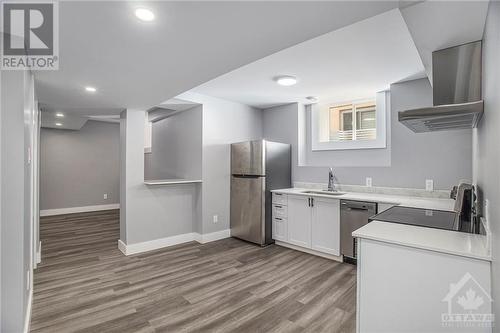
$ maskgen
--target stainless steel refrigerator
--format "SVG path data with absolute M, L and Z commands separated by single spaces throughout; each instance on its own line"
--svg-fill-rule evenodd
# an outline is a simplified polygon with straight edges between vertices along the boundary
M 235 143 L 231 145 L 231 187 L 230 218 L 231 236 L 261 245 L 266 245 L 272 243 L 272 198 L 270 190 L 291 187 L 291 145 L 261 140 L 247 142 Z

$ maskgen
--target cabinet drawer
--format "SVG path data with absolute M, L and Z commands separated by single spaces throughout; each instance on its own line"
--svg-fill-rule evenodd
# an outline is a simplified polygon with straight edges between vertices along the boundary
M 273 239 L 281 241 L 288 241 L 288 232 L 287 227 L 288 223 L 286 218 L 275 217 L 274 219 L 273 217 L 272 229 L 273 227 L 272 233 Z
M 280 218 L 287 218 L 288 214 L 287 206 L 281 205 L 274 203 L 273 206 L 273 212 L 272 214 L 273 218 L 279 217 Z
M 272 201 L 274 204 L 287 205 L 287 196 L 286 194 L 278 193 L 273 193 L 272 196 Z

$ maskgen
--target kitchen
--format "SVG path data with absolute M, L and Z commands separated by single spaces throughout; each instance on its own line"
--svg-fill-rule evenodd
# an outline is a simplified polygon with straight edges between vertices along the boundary
M 2 281 L 1 332 L 145 331 L 259 332 L 498 332 L 498 225 L 500 201 L 498 130 L 500 124 L 498 91 L 500 40 L 500 3 L 495 1 L 343 2 L 162 2 L 61 2 L 60 9 L 61 67 L 56 71 L 12 71 L 2 77 L 2 158 L 1 205 Z M 9 189 L 24 187 L 24 199 L 14 201 Z M 28 122 L 13 105 L 32 111 Z M 89 43 L 88 49 L 72 52 L 83 39 Z M 21 150 L 4 142 L 25 143 Z M 84 32 L 77 22 L 92 22 Z M 89 59 L 102 59 L 90 67 Z
M 282 113 L 276 119 L 276 124 L 265 138 L 270 140 L 236 143 L 231 146 L 231 236 L 262 245 L 274 244 L 333 260 L 357 265 L 357 290 L 356 325 L 359 332 L 406 331 L 444 331 L 466 325 L 470 331 L 490 331 L 493 324 L 491 296 L 491 233 L 485 217 L 480 215 L 479 190 L 470 177 L 457 176 L 447 191 L 443 186 L 444 180 L 421 178 L 424 189 L 387 186 L 373 186 L 373 177 L 367 172 L 363 185 L 345 185 L 343 176 L 349 173 L 342 164 L 347 158 L 330 162 L 343 173 L 336 176 L 336 168 L 317 168 L 316 182 L 296 181 L 301 169 L 313 164 L 312 154 L 324 154 L 327 149 L 340 149 L 336 156 L 347 155 L 349 151 L 385 148 L 386 137 L 379 138 L 385 122 L 392 131 L 393 159 L 400 144 L 405 161 L 400 162 L 404 171 L 394 170 L 396 176 L 409 178 L 414 158 L 429 158 L 434 150 L 444 172 L 453 165 L 457 170 L 448 169 L 448 174 L 458 174 L 471 160 L 465 154 L 472 141 L 469 130 L 477 128 L 484 112 L 481 90 L 482 42 L 472 41 L 464 44 L 436 50 L 431 54 L 432 72 L 431 105 L 417 101 L 394 107 L 398 86 L 409 85 L 408 94 L 414 94 L 423 83 L 421 79 L 398 82 L 385 91 L 378 92 L 375 101 L 375 111 L 369 114 L 379 122 L 363 126 L 372 119 L 363 116 L 368 104 L 362 98 L 357 112 L 356 105 L 342 106 L 343 110 L 337 111 L 335 103 L 324 103 L 321 98 L 310 98 L 303 110 L 296 108 L 298 122 L 288 127 L 288 131 L 298 129 L 297 136 L 290 139 L 290 134 L 277 135 L 276 127 L 285 126 L 286 111 L 275 111 L 295 106 L 279 106 L 264 110 L 264 128 L 271 127 L 271 114 L 266 120 L 267 113 Z M 293 64 L 293 55 L 299 59 L 310 50 L 321 48 L 312 44 L 297 46 L 295 54 L 287 50 L 207 83 L 194 90 L 203 93 L 214 92 L 219 98 L 225 95 L 241 100 L 254 98 L 263 104 L 272 102 L 268 96 L 257 96 L 258 89 L 249 85 L 251 96 L 231 91 L 238 89 L 237 78 L 252 77 L 252 73 L 261 73 L 280 63 Z M 353 147 L 357 142 L 337 126 L 332 135 L 332 119 L 345 119 L 345 110 L 353 114 L 347 120 L 353 124 L 346 130 L 361 136 L 365 128 L 376 128 L 377 133 L 371 140 L 359 138 L 360 147 Z M 465 290 L 474 290 L 483 307 L 469 307 L 465 314 L 460 313 L 460 298 Z M 438 174 L 438 161 L 425 160 L 415 163 L 428 174 Z M 456 156 L 453 163 L 446 159 L 454 152 L 442 152 L 449 147 L 457 147 L 464 152 Z M 440 143 L 434 147 L 419 147 L 416 142 L 425 136 L 433 136 L 426 144 Z M 302 76 L 277 78 L 291 81 L 291 86 L 305 84 Z M 275 141 L 292 145 L 282 153 L 276 153 L 271 147 L 278 145 Z M 324 130 L 315 124 L 330 124 L 326 139 L 322 138 Z M 452 286 L 463 282 L 470 289 L 454 290 Z M 385 119 L 379 110 L 390 107 L 392 112 Z M 372 164 L 365 159 L 358 163 L 362 170 Z M 471 319 L 472 314 L 479 314 L 481 319 Z M 323 45 L 334 45 L 333 41 L 323 41 Z M 391 169 L 400 161 L 392 160 Z M 390 23 L 391 17 L 387 14 L 384 20 Z M 295 175 L 285 179 L 275 176 Z M 397 137 L 405 143 L 393 142 Z

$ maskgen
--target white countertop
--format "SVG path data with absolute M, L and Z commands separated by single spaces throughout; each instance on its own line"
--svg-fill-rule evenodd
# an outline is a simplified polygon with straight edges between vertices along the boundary
M 355 237 L 411 247 L 477 259 L 491 261 L 491 256 L 487 241 L 486 236 L 453 231 L 444 230 L 394 223 L 378 221 L 373 221 L 353 232 L 353 236 Z
M 160 180 L 146 180 L 145 179 L 144 184 L 149 185 L 170 185 L 183 184 L 200 183 L 203 181 L 201 180 L 181 179 L 162 179 Z
M 320 197 L 333 199 L 352 200 L 374 202 L 391 204 L 411 207 L 442 210 L 453 210 L 454 204 L 454 199 L 431 198 L 425 197 L 417 197 L 372 193 L 350 192 L 341 192 L 346 194 L 333 196 L 326 194 L 302 193 L 305 191 L 314 191 L 313 189 L 297 188 L 289 188 L 270 191 L 276 193 L 280 193 L 292 195 L 299 195 L 313 197 Z
M 433 251 L 484 260 L 491 261 L 491 255 L 487 236 L 464 233 L 410 225 L 378 221 L 373 221 L 358 229 L 352 233 L 354 237 L 367 239 Z M 346 192 L 342 195 L 334 196 L 326 194 L 304 193 L 304 191 L 314 191 L 313 189 L 297 188 L 274 190 L 271 192 L 293 195 L 339 199 L 364 201 L 391 204 L 419 208 L 445 210 L 449 211 L 453 210 L 455 200 L 449 199 L 423 197 L 417 197 L 372 193 Z

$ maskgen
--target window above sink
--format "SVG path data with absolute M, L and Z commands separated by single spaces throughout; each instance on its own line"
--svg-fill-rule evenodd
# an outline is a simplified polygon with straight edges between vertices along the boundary
M 387 92 L 380 92 L 375 95 L 374 98 L 341 103 L 326 103 L 313 105 L 311 108 L 311 146 L 313 151 L 330 150 L 363 149 L 382 148 L 386 148 L 386 104 Z

